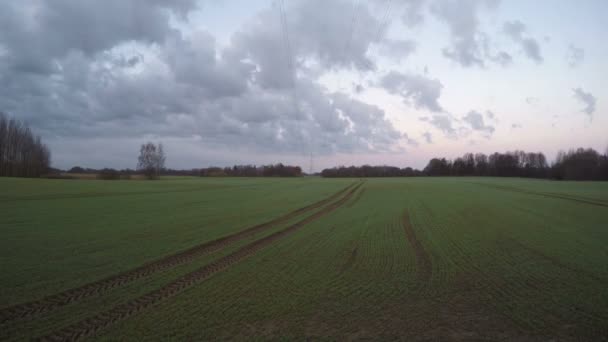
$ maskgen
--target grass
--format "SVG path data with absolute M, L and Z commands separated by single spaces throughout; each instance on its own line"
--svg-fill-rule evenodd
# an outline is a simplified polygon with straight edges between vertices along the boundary
M 0 305 L 4 306 L 30 300 L 128 269 L 170 253 L 237 231 L 250 225 L 268 220 L 285 212 L 295 209 L 336 191 L 347 182 L 329 183 L 300 179 L 292 181 L 259 179 L 223 179 L 219 180 L 193 179 L 160 181 L 156 182 L 36 180 L 0 178 L 0 187 L 4 190 L 0 196 L 0 222 L 2 226 L 0 245 L 0 282 L 2 286 Z
M 395 179 L 369 179 L 344 205 L 182 292 L 100 331 L 94 338 L 102 340 L 175 339 L 179 340 L 232 339 L 296 339 L 305 336 L 331 339 L 360 338 L 453 339 L 598 339 L 608 334 L 608 293 L 604 288 L 608 281 L 608 183 L 479 178 L 403 178 Z M 132 268 L 155 259 L 271 219 L 331 195 L 356 180 L 348 179 L 221 179 L 174 178 L 153 182 L 0 179 L 0 268 L 0 307 L 25 302 Z M 17 320 L 0 325 L 3 339 L 35 338 L 102 312 L 154 290 L 260 238 L 285 228 L 310 214 L 302 214 L 262 234 L 238 242 L 188 263 L 27 320 Z M 430 260 L 430 276 L 420 272 L 421 254 Z M 405 233 L 408 223 L 420 245 L 416 247 Z

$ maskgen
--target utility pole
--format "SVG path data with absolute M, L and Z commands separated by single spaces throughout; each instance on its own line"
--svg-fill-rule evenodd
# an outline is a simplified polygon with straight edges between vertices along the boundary
M 312 175 L 313 173 L 313 154 L 311 150 L 310 155 L 310 160 L 309 171 L 309 175 Z

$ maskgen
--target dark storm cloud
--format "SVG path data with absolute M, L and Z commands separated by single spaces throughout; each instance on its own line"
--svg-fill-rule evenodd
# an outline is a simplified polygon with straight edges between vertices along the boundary
M 116 139 L 152 137 L 156 139 L 193 139 L 206 146 L 231 147 L 245 146 L 252 150 L 291 153 L 312 149 L 317 153 L 396 151 L 400 140 L 412 145 L 416 142 L 394 128 L 382 109 L 341 94 L 331 93 L 318 83 L 314 75 L 333 69 L 373 70 L 376 66 L 368 53 L 370 47 L 381 39 L 385 30 L 365 6 L 357 7 L 360 28 L 355 31 L 346 54 L 344 38 L 349 29 L 347 12 L 354 10 L 350 1 L 307 1 L 289 2 L 287 21 L 292 50 L 292 69 L 289 63 L 277 7 L 264 11 L 232 36 L 228 47 L 219 47 L 211 34 L 201 31 L 184 33 L 171 24 L 175 21 L 183 23 L 189 12 L 195 9 L 195 1 L 77 1 L 60 0 L 51 2 L 26 1 L 0 3 L 0 82 L 4 85 L 0 95 L 0 109 L 25 120 L 47 139 Z M 306 70 L 313 64 L 318 70 Z
M 64 57 L 72 51 L 78 51 L 89 57 L 127 41 L 161 42 L 171 30 L 169 22 L 171 12 L 182 15 L 195 8 L 195 0 L 164 1 L 160 0 L 153 1 L 139 0 L 130 1 L 110 0 L 101 2 L 92 0 L 74 1 L 70 0 L 42 1 L 25 0 L 23 1 L 5 1 L 0 4 L 0 42 L 8 48 L 8 55 L 5 59 L 12 69 L 25 72 L 48 74 L 57 71 L 56 59 Z
M 378 84 L 390 93 L 401 96 L 404 102 L 412 105 L 418 109 L 426 109 L 432 112 L 440 112 L 443 110 L 438 101 L 442 90 L 443 86 L 439 80 L 427 78 L 426 76 L 411 74 L 405 74 L 394 71 L 391 71 L 382 77 Z
M 520 46 L 527 57 L 533 60 L 537 63 L 543 62 L 543 58 L 541 55 L 540 46 L 537 40 L 526 36 L 525 37 L 526 27 L 521 21 L 515 20 L 516 21 L 505 22 L 503 28 L 504 32 L 516 43 L 520 45 Z

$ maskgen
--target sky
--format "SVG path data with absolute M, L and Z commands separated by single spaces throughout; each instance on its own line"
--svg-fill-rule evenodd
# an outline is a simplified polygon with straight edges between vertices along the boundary
M 0 3 L 0 111 L 27 123 L 51 147 L 53 167 L 66 169 L 75 166 L 92 167 L 135 168 L 140 145 L 147 141 L 162 142 L 167 155 L 167 168 L 187 168 L 283 162 L 302 166 L 305 171 L 340 165 L 382 164 L 423 168 L 431 157 L 454 158 L 468 152 L 543 151 L 551 161 L 559 150 L 588 146 L 604 153 L 608 147 L 608 44 L 608 2 L 601 0 L 562 1 L 492 0 L 172 0 L 7 0 Z

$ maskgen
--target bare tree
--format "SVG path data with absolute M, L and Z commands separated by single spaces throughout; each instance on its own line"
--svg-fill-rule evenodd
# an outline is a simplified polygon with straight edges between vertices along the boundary
M 31 130 L 24 124 L 14 119 L 9 120 L 7 116 L 0 112 L 0 176 L 25 177 L 38 177 L 47 172 L 50 166 L 50 152 L 47 146 L 42 143 L 40 137 L 35 137 Z
M 5 159 L 5 152 L 8 134 L 8 123 L 4 114 L 0 112 L 0 176 L 4 175 Z
M 149 179 L 157 179 L 160 175 L 165 166 L 165 162 L 166 158 L 162 144 L 159 143 L 158 146 L 150 142 L 141 145 L 140 150 L 140 154 L 138 158 L 138 162 L 137 169 L 143 172 L 145 176 Z

